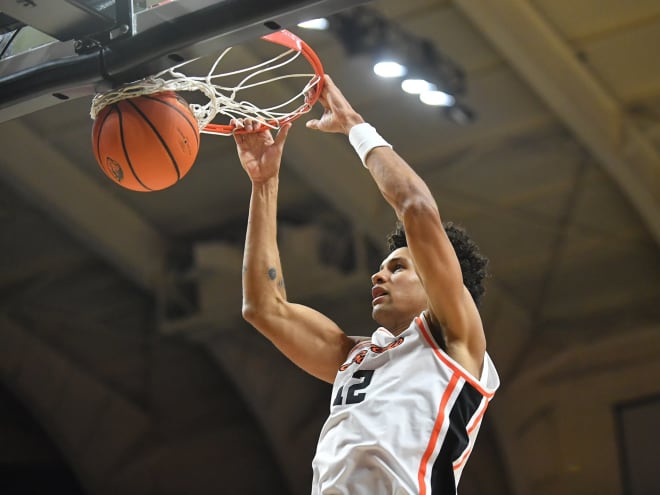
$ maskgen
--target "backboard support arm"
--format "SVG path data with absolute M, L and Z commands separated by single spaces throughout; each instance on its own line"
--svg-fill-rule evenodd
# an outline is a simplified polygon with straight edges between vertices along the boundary
M 165 69 L 183 61 L 210 54 L 312 18 L 327 16 L 337 11 L 364 3 L 353 0 L 279 0 L 275 1 L 253 0 L 190 0 L 186 2 L 171 2 L 133 14 L 132 35 L 101 42 L 87 51 L 80 52 L 79 41 L 57 41 L 29 51 L 0 60 L 0 122 L 4 122 L 71 99 L 93 95 L 120 84 L 137 80 Z

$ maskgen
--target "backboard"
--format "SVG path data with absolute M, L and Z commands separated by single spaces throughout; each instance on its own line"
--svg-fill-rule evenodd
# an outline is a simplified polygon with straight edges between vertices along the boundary
M 312 18 L 322 17 L 363 2 L 352 0 L 167 0 L 159 2 L 152 0 L 0 0 L 0 123 L 64 101 L 101 92 L 119 84 L 139 79 L 184 61 L 209 54 Z

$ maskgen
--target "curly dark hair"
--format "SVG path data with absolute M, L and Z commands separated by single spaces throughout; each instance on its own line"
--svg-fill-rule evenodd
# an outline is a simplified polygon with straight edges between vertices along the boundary
M 464 283 L 476 304 L 478 306 L 485 291 L 483 283 L 488 274 L 487 271 L 488 259 L 481 254 L 477 245 L 468 235 L 466 231 L 461 227 L 456 225 L 451 222 L 443 222 L 444 229 L 455 251 L 459 261 L 463 277 Z M 387 241 L 388 247 L 391 252 L 398 248 L 407 246 L 406 234 L 402 223 L 397 223 L 394 231 L 387 236 Z

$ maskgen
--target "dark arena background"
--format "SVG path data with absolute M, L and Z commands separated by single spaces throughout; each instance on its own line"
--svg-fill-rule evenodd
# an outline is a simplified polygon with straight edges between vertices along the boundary
M 250 188 L 230 137 L 202 135 L 198 158 L 187 177 L 164 191 L 137 193 L 115 185 L 100 170 L 92 153 L 90 107 L 94 94 L 195 57 L 215 56 L 229 46 L 249 66 L 263 60 L 256 38 L 285 27 L 307 41 L 350 101 L 430 185 L 444 218 L 464 226 L 490 259 L 490 275 L 482 309 L 489 351 L 503 380 L 461 481 L 461 495 L 650 495 L 659 493 L 660 405 L 660 3 L 656 0 L 481 0 L 281 1 L 233 0 L 148 1 L 0 0 L 0 494 L 302 495 L 309 493 L 315 441 L 330 404 L 330 388 L 294 367 L 241 318 L 241 263 Z M 306 130 L 303 116 L 291 129 L 282 164 L 279 211 L 279 242 L 289 298 L 325 312 L 350 335 L 371 334 L 369 275 L 376 270 L 395 219 L 345 138 Z M 410 75 L 432 82 L 444 99 L 430 101 L 402 91 L 402 77 L 380 78 L 371 68 L 384 55 L 397 56 Z M 326 19 L 325 30 L 299 26 L 303 20 Z M 288 89 L 285 80 L 273 84 L 274 92 Z M 317 105 L 308 117 L 321 115 Z

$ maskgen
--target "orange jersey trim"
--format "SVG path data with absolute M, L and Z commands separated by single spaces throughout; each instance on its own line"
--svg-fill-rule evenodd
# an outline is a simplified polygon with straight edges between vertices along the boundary
M 467 433 L 470 434 L 480 425 L 483 418 L 487 409 L 489 404 L 487 400 L 481 411 L 478 415 L 473 422 L 473 424 L 467 429 Z
M 481 423 L 489 404 L 487 400 L 485 402 L 478 415 L 476 416 L 467 430 L 469 436 Z M 472 447 L 469 445 L 461 456 L 453 465 L 453 469 L 456 470 L 460 468 L 466 461 L 472 451 Z
M 460 468 L 466 461 L 471 453 L 472 449 L 473 448 L 467 448 L 466 450 L 460 458 L 453 465 L 453 470 L 456 470 Z
M 424 480 L 429 460 L 435 448 L 442 427 L 445 420 L 447 404 L 458 383 L 460 376 L 454 373 L 441 399 L 439 407 L 436 421 L 433 428 L 429 442 L 420 462 L 420 467 L 418 473 L 418 481 L 420 489 L 420 495 L 426 495 L 426 484 Z
M 460 367 L 447 356 L 444 351 L 441 350 L 431 335 L 429 330 L 426 327 L 422 318 L 416 316 L 416 322 L 420 328 L 424 338 L 429 344 L 438 358 L 447 366 L 451 368 L 453 371 L 461 376 L 484 396 L 488 399 L 490 399 L 494 396 L 494 392 L 487 392 L 479 382 L 474 377 L 461 367 Z

